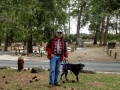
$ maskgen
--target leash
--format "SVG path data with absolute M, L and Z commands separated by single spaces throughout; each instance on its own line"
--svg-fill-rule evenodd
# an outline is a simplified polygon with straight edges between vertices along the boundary
M 66 60 L 68 63 L 68 65 L 71 73 L 72 75 L 71 67 L 70 69 L 69 61 L 67 60 L 65 58 L 64 62 L 63 66 L 64 65 L 66 64 Z M 66 66 L 66 68 L 67 68 L 67 67 Z
M 62 70 L 64 73 L 64 69 L 68 67 L 65 66 L 66 62 L 64 59 L 63 64 Z

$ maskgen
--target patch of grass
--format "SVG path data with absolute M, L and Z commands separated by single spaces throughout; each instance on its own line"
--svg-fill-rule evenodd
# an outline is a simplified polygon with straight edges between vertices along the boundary
M 49 74 L 49 72 L 48 71 L 44 71 L 39 73 L 30 73 L 30 70 L 22 71 L 20 72 L 14 69 L 3 69 L 5 70 L 0 70 L 0 90 L 119 90 L 120 86 L 120 74 L 104 74 L 106 73 L 92 74 L 80 73 L 79 78 L 79 82 L 72 83 L 72 80 L 76 80 L 76 78 L 73 74 L 69 73 L 68 76 L 69 81 L 67 82 L 63 76 L 62 82 L 60 79 L 60 83 L 63 85 L 60 87 L 55 86 L 52 88 L 48 88 Z

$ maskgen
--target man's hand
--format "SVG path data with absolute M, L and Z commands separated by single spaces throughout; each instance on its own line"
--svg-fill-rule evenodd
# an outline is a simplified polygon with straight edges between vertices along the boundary
M 51 57 L 54 57 L 54 54 L 51 54 Z
M 67 56 L 66 58 L 65 56 L 64 60 L 68 60 Z

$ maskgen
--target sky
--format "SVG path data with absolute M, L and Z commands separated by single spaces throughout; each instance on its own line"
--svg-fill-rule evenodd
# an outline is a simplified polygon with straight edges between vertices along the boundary
M 77 23 L 76 19 L 71 19 L 70 24 L 70 33 L 72 34 L 76 34 L 77 28 Z M 84 26 L 84 27 L 80 29 L 80 33 L 85 33 L 89 34 L 88 27 L 88 25 Z
M 80 29 L 80 33 L 84 33 L 89 34 L 89 32 L 87 26 L 84 27 Z M 70 32 L 72 34 L 76 34 L 77 29 L 77 25 L 76 27 L 75 25 L 71 27 Z

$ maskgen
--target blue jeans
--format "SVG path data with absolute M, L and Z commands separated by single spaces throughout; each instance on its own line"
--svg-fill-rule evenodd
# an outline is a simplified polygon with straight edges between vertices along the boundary
M 49 84 L 53 84 L 58 83 L 58 79 L 60 72 L 60 67 L 61 63 L 60 56 L 55 56 L 51 58 L 50 61 L 50 70 L 49 75 L 50 81 L 49 79 Z

